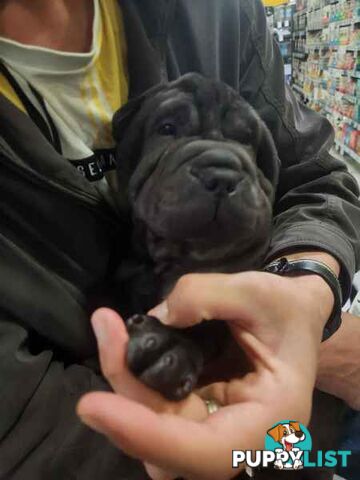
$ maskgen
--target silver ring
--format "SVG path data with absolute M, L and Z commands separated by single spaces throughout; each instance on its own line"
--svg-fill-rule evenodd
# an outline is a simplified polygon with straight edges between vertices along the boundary
M 212 399 L 208 399 L 210 400 L 204 400 L 209 415 L 216 413 L 220 408 L 220 404 L 216 401 Z

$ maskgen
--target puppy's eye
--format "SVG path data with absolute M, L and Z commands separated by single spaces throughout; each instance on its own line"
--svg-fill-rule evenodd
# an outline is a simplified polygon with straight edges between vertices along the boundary
M 160 135 L 175 136 L 177 132 L 177 129 L 175 125 L 168 123 L 162 125 L 158 128 L 158 132 Z

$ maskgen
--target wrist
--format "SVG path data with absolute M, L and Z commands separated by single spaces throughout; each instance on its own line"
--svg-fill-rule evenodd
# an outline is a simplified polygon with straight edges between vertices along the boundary
M 272 285 L 274 293 L 276 287 L 276 283 L 280 286 L 286 300 L 283 310 L 282 334 L 275 353 L 283 361 L 309 386 L 313 387 L 315 380 L 318 358 L 324 327 L 327 322 L 332 310 L 333 301 L 333 295 L 331 290 L 323 280 L 317 275 L 302 275 L 293 276 L 277 277 Z M 304 362 L 304 352 L 306 352 L 306 362 Z
M 307 321 L 322 330 L 330 316 L 334 305 L 334 295 L 331 289 L 325 280 L 318 275 L 304 275 L 299 272 L 299 275 L 289 278 L 298 290 L 304 300 L 304 303 L 307 302 L 313 314 L 303 320 Z
M 342 292 L 338 277 L 340 266 L 336 259 L 330 255 L 324 252 L 297 252 L 286 256 L 272 262 L 265 267 L 265 271 L 283 276 L 300 278 L 298 287 L 306 289 L 301 291 L 302 299 L 306 292 L 312 294 L 307 296 L 307 301 L 316 309 L 314 318 L 318 317 L 320 322 L 326 316 L 327 320 L 324 326 L 322 340 L 326 340 L 335 333 L 341 323 Z

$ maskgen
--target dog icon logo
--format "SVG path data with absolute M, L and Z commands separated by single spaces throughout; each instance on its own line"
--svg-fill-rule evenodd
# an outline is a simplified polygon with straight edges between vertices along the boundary
M 310 434 L 306 428 L 298 422 L 294 421 L 284 421 L 277 424 L 267 431 L 266 445 L 266 449 L 274 451 L 276 455 L 276 459 L 274 463 L 275 468 L 283 470 L 298 470 L 303 468 L 303 456 L 304 450 L 311 450 L 311 439 Z M 272 439 L 270 444 L 269 437 Z
M 329 450 L 325 451 L 319 450 L 315 451 L 313 457 L 310 458 L 312 447 L 312 439 L 309 430 L 302 424 L 294 420 L 282 420 L 273 425 L 267 432 L 265 436 L 264 449 L 260 450 L 232 450 L 232 468 L 235 469 L 245 465 L 246 472 L 250 478 L 254 477 L 254 468 L 262 467 L 267 468 L 271 467 L 280 470 L 285 470 L 290 471 L 311 468 L 324 467 L 328 467 L 332 468 L 337 465 L 344 467 L 348 467 L 348 457 L 352 454 L 351 450 Z

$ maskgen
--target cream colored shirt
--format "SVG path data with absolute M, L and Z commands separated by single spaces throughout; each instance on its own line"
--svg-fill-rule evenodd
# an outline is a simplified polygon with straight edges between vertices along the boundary
M 115 147 L 111 132 L 111 122 L 114 112 L 128 100 L 128 82 L 126 64 L 126 43 L 121 12 L 117 0 L 94 0 L 94 14 L 91 50 L 87 53 L 70 53 L 26 45 L 0 37 L 0 57 L 25 94 L 42 115 L 48 124 L 46 117 L 40 103 L 31 91 L 29 84 L 33 86 L 44 100 L 51 118 L 58 132 L 63 156 L 74 163 L 81 172 L 83 168 L 77 161 L 91 158 L 97 150 L 106 151 Z M 24 107 L 7 80 L 0 73 L 0 91 L 19 108 L 25 111 Z M 87 175 L 91 181 L 91 167 Z

